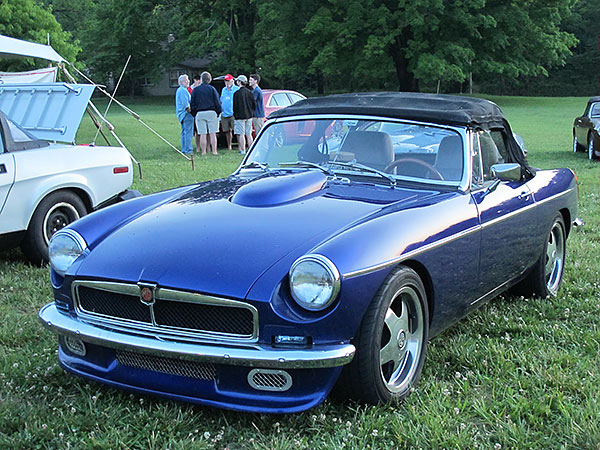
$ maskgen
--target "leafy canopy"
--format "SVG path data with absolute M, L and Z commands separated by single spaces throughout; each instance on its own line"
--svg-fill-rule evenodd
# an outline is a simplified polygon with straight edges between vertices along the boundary
M 44 44 L 48 44 L 48 36 L 52 46 L 62 57 L 71 62 L 75 61 L 81 49 L 77 41 L 73 40 L 70 33 L 65 32 L 53 15 L 50 9 L 33 0 L 1 0 L 0 5 L 0 34 L 11 37 Z M 35 69 L 46 63 L 37 61 L 32 58 L 9 59 L 0 60 L 0 67 L 5 71 L 23 71 Z

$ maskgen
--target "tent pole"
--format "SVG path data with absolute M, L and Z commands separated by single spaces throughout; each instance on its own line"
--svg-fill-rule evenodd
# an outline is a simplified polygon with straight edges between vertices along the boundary
M 110 144 L 104 133 L 100 130 L 101 126 L 98 122 L 98 118 L 93 116 L 90 109 L 94 111 L 102 120 L 102 122 L 106 123 L 108 129 L 120 145 L 121 146 L 126 149 L 131 159 L 138 167 L 141 180 L 142 178 L 142 170 L 141 165 L 135 158 L 128 149 L 118 137 L 114 131 L 114 126 L 102 116 L 102 115 L 97 109 L 95 105 L 90 100 L 87 107 L 88 113 L 94 122 L 100 132 L 106 141 L 109 146 Z M 72 83 L 76 83 L 75 79 L 72 76 L 64 66 L 64 64 L 59 65 L 65 75 Z
M 179 150 L 142 120 L 140 116 L 135 112 L 112 96 L 112 95 L 100 86 L 96 84 L 88 77 L 71 64 L 77 73 L 88 81 L 96 86 L 98 90 L 106 95 L 110 98 L 123 109 L 149 130 L 158 137 L 170 147 L 175 151 L 180 154 L 189 161 L 192 159 L 186 155 Z

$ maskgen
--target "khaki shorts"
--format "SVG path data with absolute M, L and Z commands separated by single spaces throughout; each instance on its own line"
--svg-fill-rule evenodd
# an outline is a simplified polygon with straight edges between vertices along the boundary
M 265 119 L 264 117 L 253 117 L 252 120 L 253 126 L 256 134 L 258 134 L 264 125 Z
M 228 117 L 221 117 L 221 125 L 223 132 L 227 132 L 234 129 L 234 118 L 235 117 L 232 116 Z
M 234 125 L 234 134 L 239 135 L 251 135 L 252 131 L 252 121 L 251 119 L 247 119 L 237 120 L 236 118 Z
M 198 135 L 209 134 L 216 134 L 219 128 L 219 124 L 218 117 L 215 111 L 211 110 L 205 111 L 200 111 L 196 113 L 195 120 L 196 127 Z

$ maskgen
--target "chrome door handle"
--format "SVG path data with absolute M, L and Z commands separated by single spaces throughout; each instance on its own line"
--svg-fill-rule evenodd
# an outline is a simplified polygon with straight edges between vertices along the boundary
M 7 172 L 5 164 L 0 164 L 0 174 L 8 173 Z
M 518 195 L 518 199 L 523 200 L 528 198 L 530 194 L 529 192 L 523 191 Z

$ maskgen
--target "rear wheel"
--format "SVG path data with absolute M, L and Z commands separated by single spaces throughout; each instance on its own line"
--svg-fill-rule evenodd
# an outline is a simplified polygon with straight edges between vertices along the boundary
M 593 160 L 596 159 L 595 150 L 594 140 L 593 136 L 590 132 L 588 135 L 587 141 L 588 157 L 589 160 Z
M 559 290 L 563 274 L 566 252 L 566 230 L 562 216 L 559 213 L 554 219 L 551 227 L 546 239 L 542 253 L 526 278 L 519 283 L 513 290 L 517 294 L 523 295 L 527 297 L 532 296 L 546 297 L 551 296 L 555 296 Z
M 80 198 L 74 193 L 70 191 L 59 191 L 50 194 L 40 202 L 34 213 L 30 223 L 24 240 L 21 247 L 25 255 L 33 264 L 40 265 L 48 262 L 48 246 L 50 238 L 53 234 L 86 214 L 86 209 L 84 204 Z
M 574 130 L 573 133 L 573 152 L 578 152 L 581 150 L 581 146 L 578 141 L 578 140 Z
M 379 290 L 363 318 L 356 341 L 357 351 L 353 361 L 346 367 L 338 383 L 339 389 L 347 396 L 369 404 L 378 404 L 401 401 L 408 396 L 419 379 L 425 358 L 428 335 L 428 308 L 424 286 L 418 275 L 409 267 L 401 267 L 391 275 Z

